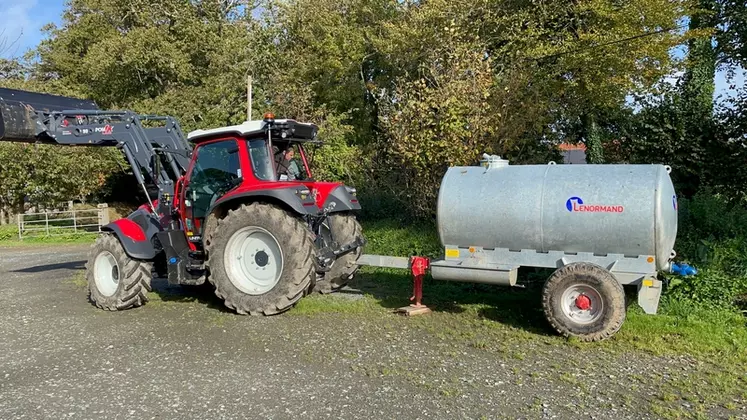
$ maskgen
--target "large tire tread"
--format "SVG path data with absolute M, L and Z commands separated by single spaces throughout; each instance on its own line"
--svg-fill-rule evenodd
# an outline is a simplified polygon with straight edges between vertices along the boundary
M 315 272 L 316 251 L 311 230 L 298 218 L 293 216 L 278 206 L 264 203 L 251 203 L 232 210 L 212 228 L 206 241 L 207 263 L 209 270 L 208 280 L 215 288 L 215 293 L 227 307 L 242 315 L 274 315 L 288 310 L 302 298 L 309 287 Z M 283 272 L 279 281 L 273 289 L 262 295 L 249 295 L 240 291 L 231 282 L 223 266 L 223 255 L 230 236 L 239 229 L 250 225 L 260 226 L 271 232 L 277 239 L 285 256 Z
M 358 249 L 337 259 L 333 264 L 330 270 L 323 275 L 314 285 L 313 291 L 325 294 L 334 293 L 346 285 L 353 279 L 358 270 L 357 260 L 362 253 L 362 246 Z M 337 213 L 329 216 L 330 228 L 334 237 L 338 243 L 343 244 L 347 243 L 356 237 L 363 237 L 362 228 L 360 224 L 353 214 L 345 213 Z
M 133 259 L 127 255 L 119 240 L 112 233 L 102 233 L 91 248 L 86 266 L 86 278 L 88 285 L 89 300 L 96 306 L 102 309 L 113 311 L 124 310 L 144 305 L 148 300 L 148 292 L 152 291 L 151 283 L 153 262 Z M 95 283 L 93 266 L 97 255 L 106 250 L 111 253 L 117 261 L 120 268 L 120 286 L 113 296 L 106 297 L 98 291 Z
M 623 287 L 608 270 L 591 263 L 580 262 L 567 265 L 555 271 L 548 279 L 543 287 L 542 298 L 542 305 L 547 319 L 551 326 L 560 334 L 567 337 L 574 337 L 582 341 L 591 342 L 604 340 L 613 336 L 623 325 L 626 315 L 625 293 Z M 593 285 L 602 296 L 605 307 L 603 317 L 592 324 L 584 325 L 574 323 L 565 316 L 559 308 L 560 297 L 566 288 L 577 283 Z

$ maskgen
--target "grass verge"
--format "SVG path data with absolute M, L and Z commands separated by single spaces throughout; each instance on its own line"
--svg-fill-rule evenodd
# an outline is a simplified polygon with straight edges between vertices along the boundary
M 29 246 L 52 245 L 87 244 L 92 243 L 97 237 L 97 233 L 64 233 L 59 235 L 49 236 L 36 236 L 24 238 L 23 240 L 18 239 L 18 231 L 16 225 L 7 225 L 5 226 L 0 226 L 0 247 L 22 247 Z

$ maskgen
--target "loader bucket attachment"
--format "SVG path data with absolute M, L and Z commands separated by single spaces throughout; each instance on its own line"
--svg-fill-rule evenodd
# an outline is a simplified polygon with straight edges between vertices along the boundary
M 37 93 L 5 88 L 0 88 L 0 141 L 33 143 L 42 140 L 39 136 L 47 130 L 43 122 L 39 120 L 46 114 L 63 111 L 76 110 L 99 110 L 98 106 L 92 101 L 47 94 Z

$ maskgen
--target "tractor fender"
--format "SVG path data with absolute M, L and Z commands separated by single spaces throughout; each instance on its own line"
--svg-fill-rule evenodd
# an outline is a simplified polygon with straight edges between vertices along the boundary
M 259 201 L 263 199 L 271 203 L 275 203 L 283 205 L 299 215 L 317 214 L 319 210 L 314 200 L 310 195 L 304 198 L 301 197 L 298 191 L 307 189 L 302 185 L 296 187 L 282 188 L 251 191 L 238 191 L 235 193 L 226 195 L 214 203 L 208 210 L 206 214 L 211 214 L 218 208 L 237 201 L 243 201 L 247 199 L 251 199 L 251 201 Z
M 358 200 L 357 196 L 353 195 L 350 189 L 344 185 L 340 185 L 329 194 L 322 207 L 324 209 L 329 213 L 348 211 L 361 210 L 361 206 Z
M 157 221 L 146 210 L 140 209 L 125 218 L 119 219 L 101 228 L 102 231 L 110 232 L 115 235 L 122 245 L 127 255 L 135 259 L 146 260 L 150 260 L 154 259 L 158 252 L 155 247 L 152 239 L 158 232 L 162 230 Z

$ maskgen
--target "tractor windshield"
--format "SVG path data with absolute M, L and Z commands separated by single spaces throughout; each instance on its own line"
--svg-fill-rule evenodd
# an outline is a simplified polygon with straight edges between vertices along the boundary
M 240 161 L 236 142 L 232 140 L 225 140 L 204 145 L 198 148 L 194 165 L 189 178 L 186 195 L 188 199 L 192 201 L 192 217 L 196 219 L 203 219 L 207 211 L 220 196 L 237 185 L 241 179 Z

